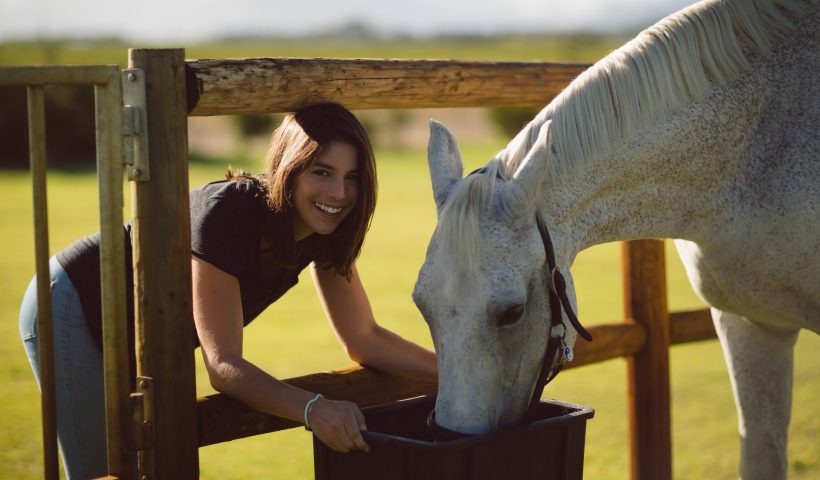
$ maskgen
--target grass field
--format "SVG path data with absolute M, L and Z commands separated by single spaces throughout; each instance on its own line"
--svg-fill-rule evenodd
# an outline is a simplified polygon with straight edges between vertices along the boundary
M 124 66 L 127 62 L 127 49 L 133 47 L 153 48 L 157 47 L 186 48 L 186 58 L 297 57 L 375 58 L 420 58 L 494 60 L 538 60 L 591 62 L 601 57 L 603 53 L 623 43 L 628 35 L 579 35 L 539 35 L 492 37 L 454 37 L 423 39 L 364 39 L 360 38 L 266 39 L 201 43 L 191 45 L 179 44 L 163 45 L 127 44 L 114 41 L 106 42 L 67 41 L 55 42 L 14 42 L 0 43 L 0 65 L 79 64 L 119 64 Z
M 359 267 L 379 322 L 421 344 L 430 345 L 429 332 L 411 302 L 410 292 L 436 219 L 423 150 L 377 152 L 381 198 Z M 34 268 L 29 179 L 26 172 L 4 171 L 0 199 L 0 319 L 0 401 L 0 478 L 31 479 L 41 478 L 39 403 L 36 388 L 17 333 L 17 311 L 20 298 Z M 674 474 L 677 479 L 735 479 L 738 447 L 734 406 L 719 345 L 714 341 L 674 347 L 671 354 L 673 414 Z M 249 358 L 280 379 L 349 365 L 324 319 L 307 276 L 300 284 L 246 329 L 245 347 Z M 624 360 L 615 360 L 562 373 L 547 389 L 547 396 L 594 407 L 597 413 L 588 425 L 585 467 L 587 479 L 622 479 L 629 478 Z M 201 475 L 203 479 L 312 478 L 311 437 L 300 428 L 200 449 Z M 820 337 L 805 331 L 797 345 L 794 402 L 790 449 L 790 475 L 794 480 L 820 477 L 820 378 Z M 53 172 L 49 178 L 49 208 L 52 252 L 96 229 L 96 181 L 92 173 Z M 606 245 L 583 252 L 572 270 L 578 287 L 581 319 L 587 324 L 618 321 L 622 318 L 618 245 Z M 671 309 L 698 308 L 700 304 L 691 291 L 672 251 L 668 256 Z M 225 162 L 205 162 L 191 165 L 189 182 L 193 187 L 221 176 Z M 488 144 L 468 146 L 464 152 L 468 167 L 484 163 L 501 144 L 492 139 Z M 197 352 L 199 394 L 210 394 Z
M 381 198 L 359 267 L 378 320 L 388 328 L 429 347 L 429 334 L 409 295 L 436 219 L 422 146 L 412 151 L 377 150 Z M 41 479 L 39 400 L 37 390 L 17 332 L 17 314 L 20 299 L 34 269 L 30 182 L 26 172 L 3 171 L 0 192 L 0 319 L 0 464 L 0 479 Z M 719 345 L 713 341 L 674 347 L 671 352 L 673 418 L 674 476 L 678 479 L 737 479 L 738 444 L 733 400 Z M 259 56 L 438 58 L 501 60 L 555 60 L 593 62 L 625 39 L 615 37 L 509 37 L 499 40 L 453 38 L 414 42 L 264 41 L 191 46 L 186 49 L 186 58 L 213 58 Z M 322 315 L 308 276 L 246 329 L 245 349 L 250 360 L 283 379 L 349 364 Z M 547 396 L 594 407 L 597 415 L 588 424 L 585 466 L 587 479 L 625 479 L 629 477 L 626 411 L 625 362 L 615 360 L 562 373 L 546 390 Z M 203 479 L 312 478 L 311 437 L 300 428 L 203 448 L 199 451 Z M 820 479 L 820 336 L 805 331 L 797 344 L 794 401 L 789 453 L 790 479 Z M 92 173 L 55 172 L 49 176 L 49 207 L 52 252 L 97 229 L 96 179 Z M 578 290 L 581 320 L 586 324 L 620 321 L 622 315 L 618 245 L 605 245 L 582 252 L 572 270 Z M 125 63 L 127 44 L 47 43 L 0 44 L 0 65 Z M 672 248 L 667 245 L 671 310 L 699 308 Z M 195 162 L 190 169 L 191 187 L 222 177 L 225 162 Z M 469 168 L 483 164 L 502 144 L 500 139 L 489 139 L 486 144 L 466 146 L 464 153 Z M 199 395 L 211 393 L 197 352 Z M 231 159 L 234 165 L 257 170 L 256 161 Z

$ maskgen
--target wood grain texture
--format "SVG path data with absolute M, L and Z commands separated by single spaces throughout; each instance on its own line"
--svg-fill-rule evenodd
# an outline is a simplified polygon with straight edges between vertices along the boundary
M 129 67 L 141 68 L 145 71 L 151 181 L 132 182 L 134 195 L 133 250 L 135 297 L 137 375 L 152 378 L 155 404 L 153 409 L 154 445 L 143 453 L 145 469 L 141 473 L 149 478 L 198 478 L 198 452 L 196 444 L 196 425 L 194 361 L 194 330 L 191 301 L 191 251 L 188 184 L 187 123 L 184 54 L 182 49 L 132 49 L 130 53 Z M 126 472 L 110 472 L 122 477 Z
M 671 410 L 669 370 L 669 351 L 670 341 L 663 242 L 659 240 L 638 240 L 623 243 L 622 258 L 625 316 L 644 328 L 646 340 L 643 348 L 632 356 L 627 357 L 628 405 L 630 431 L 632 480 L 670 480 L 672 476 L 671 425 Z
M 716 339 L 717 337 L 712 320 L 710 311 L 707 309 L 692 311 L 683 311 L 670 313 L 670 340 L 672 344 L 677 344 L 698 341 Z
M 363 407 L 374 406 L 417 396 L 436 393 L 436 383 L 398 377 L 356 365 L 344 369 L 331 372 L 314 374 L 285 380 L 285 382 L 303 389 L 322 394 L 330 399 L 352 401 Z M 198 399 L 197 407 L 199 423 L 199 447 L 259 434 L 301 426 L 300 423 L 259 412 L 223 394 L 217 394 Z
M 543 107 L 589 65 L 584 64 L 537 62 L 492 62 L 437 60 L 383 60 L 351 59 L 249 58 L 232 60 L 191 60 L 187 61 L 189 113 L 193 116 L 236 114 L 258 114 L 293 111 L 307 105 L 324 101 L 334 101 L 353 109 L 460 107 Z
M 352 401 L 364 408 L 422 395 L 434 394 L 437 387 L 434 383 L 401 378 L 356 365 L 330 372 L 315 374 L 284 380 L 288 383 L 310 391 L 321 393 L 329 398 Z M 301 426 L 300 423 L 261 413 L 223 394 L 215 394 L 210 396 L 199 398 L 197 404 L 199 427 L 199 447 L 270 432 Z M 627 322 L 593 326 L 588 329 L 595 340 L 589 343 L 580 338 L 575 344 L 575 360 L 565 365 L 565 370 L 635 354 L 643 349 L 647 338 L 643 326 L 634 322 Z M 709 337 L 703 318 L 708 319 L 708 309 L 672 315 L 676 322 L 687 322 L 673 343 L 681 343 L 714 337 L 714 330 Z M 692 328 L 688 325 L 693 319 L 697 327 Z

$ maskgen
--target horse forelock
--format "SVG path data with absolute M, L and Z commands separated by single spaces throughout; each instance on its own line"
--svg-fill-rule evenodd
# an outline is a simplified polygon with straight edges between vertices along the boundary
M 802 11 L 803 2 L 795 0 L 707 0 L 668 16 L 598 62 L 577 77 L 520 132 L 497 157 L 510 172 L 515 170 L 535 143 L 540 129 L 547 120 L 551 120 L 552 156 L 552 171 L 560 177 L 601 156 L 615 140 L 632 136 L 642 122 L 674 112 L 690 102 L 705 97 L 715 87 L 732 81 L 749 68 L 748 54 L 767 55 L 773 46 L 792 26 L 790 19 Z
M 498 205 L 496 200 L 503 200 L 498 194 L 501 183 L 510 177 L 504 164 L 494 159 L 485 166 L 481 174 L 471 174 L 456 183 L 441 209 L 438 228 L 445 256 L 462 260 L 458 264 L 462 269 L 462 273 L 468 274 L 476 270 L 483 245 L 483 236 L 481 230 L 481 217 L 490 214 L 492 209 L 496 211 L 507 208 L 503 205 Z

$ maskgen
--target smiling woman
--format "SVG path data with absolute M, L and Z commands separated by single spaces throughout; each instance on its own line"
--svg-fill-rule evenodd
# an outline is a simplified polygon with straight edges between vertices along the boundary
M 192 299 L 194 323 L 211 386 L 262 412 L 301 422 L 334 451 L 368 450 L 360 432 L 365 427 L 364 418 L 355 403 L 329 399 L 279 381 L 246 359 L 243 350 L 243 328 L 297 283 L 299 274 L 309 263 L 317 294 L 341 344 L 352 360 L 395 374 L 431 379 L 436 378 L 435 354 L 378 326 L 355 266 L 375 207 L 376 187 L 374 155 L 366 132 L 352 113 L 338 104 L 326 103 L 308 107 L 288 116 L 273 134 L 264 175 L 228 172 L 228 179 L 207 184 L 190 192 Z M 50 259 L 55 333 L 61 350 L 56 357 L 58 436 L 68 478 L 95 478 L 106 474 L 106 461 L 101 336 L 99 257 L 99 234 L 76 242 Z M 24 298 L 20 316 L 20 330 L 28 357 L 36 375 L 39 363 L 36 289 L 31 286 Z M 125 229 L 126 253 L 131 254 L 130 224 Z

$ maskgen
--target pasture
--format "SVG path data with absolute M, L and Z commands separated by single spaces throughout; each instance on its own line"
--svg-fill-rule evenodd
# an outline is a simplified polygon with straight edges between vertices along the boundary
M 403 151 L 377 147 L 380 191 L 376 216 L 358 266 L 379 323 L 426 346 L 431 344 L 429 332 L 409 297 L 435 222 L 435 208 L 432 200 L 423 144 Z M 26 172 L 4 170 L 0 193 L 0 317 L 0 383 L 0 478 L 36 479 L 41 477 L 39 404 L 36 388 L 17 331 L 17 313 L 20 299 L 34 269 L 30 181 Z M 736 479 L 738 452 L 735 410 L 722 354 L 716 340 L 671 348 L 673 458 L 675 479 Z M 299 285 L 246 329 L 245 348 L 250 360 L 282 379 L 350 364 L 323 317 L 308 275 L 304 275 Z M 585 467 L 587 479 L 625 479 L 629 477 L 628 441 L 625 400 L 625 361 L 615 360 L 562 373 L 545 391 L 546 396 L 594 407 L 597 415 L 588 424 Z M 452 40 L 434 47 L 425 44 L 360 47 L 313 45 L 303 43 L 215 48 L 189 48 L 187 57 L 288 56 L 389 57 L 491 59 L 540 59 L 593 61 L 621 41 L 609 39 L 590 46 L 583 42 L 556 45 L 511 38 L 502 46 Z M 200 450 L 201 479 L 287 478 L 312 478 L 311 438 L 301 428 L 207 447 Z M 804 331 L 796 347 L 794 394 L 789 453 L 790 479 L 820 478 L 820 378 L 820 336 Z M 98 230 L 96 178 L 89 172 L 53 172 L 49 179 L 50 248 L 53 252 L 81 236 Z M 622 319 L 619 252 L 618 245 L 603 245 L 583 252 L 572 269 L 579 295 L 579 316 L 586 326 Z M 117 63 L 125 59 L 125 44 L 92 51 L 79 44 L 70 46 L 0 45 L 0 64 L 73 63 Z M 702 308 L 702 304 L 693 294 L 671 244 L 666 247 L 671 310 Z M 243 157 L 191 163 L 189 184 L 193 187 L 222 176 L 228 163 L 257 171 L 260 159 Z M 508 139 L 494 137 L 480 143 L 462 145 L 467 171 L 485 163 Z M 197 356 L 198 395 L 211 394 L 201 361 Z
M 380 196 L 374 221 L 359 268 L 378 320 L 390 329 L 429 346 L 429 332 L 409 297 L 436 219 L 423 148 L 405 151 L 377 150 Z M 0 376 L 3 386 L 0 396 L 0 478 L 36 479 L 41 476 L 39 405 L 36 388 L 17 333 L 17 312 L 20 298 L 34 268 L 32 240 L 30 183 L 26 172 L 6 171 L 0 196 L 0 315 L 7 320 L 0 324 Z M 674 466 L 675 479 L 735 478 L 738 452 L 734 407 L 727 375 L 717 341 L 675 347 L 671 348 Z M 350 364 L 323 318 L 309 278 L 305 276 L 299 285 L 246 329 L 245 347 L 250 359 L 282 379 Z M 622 359 L 564 372 L 546 389 L 547 396 L 594 407 L 597 415 L 588 424 L 585 470 L 587 478 L 626 479 L 629 475 L 625 396 L 625 368 Z M 313 478 L 310 436 L 300 429 L 289 430 L 200 449 L 201 470 L 203 479 L 232 478 Z M 814 479 L 820 472 L 820 407 L 815 399 L 820 398 L 820 337 L 805 331 L 798 342 L 796 353 L 794 408 L 790 439 L 790 479 Z M 572 270 L 578 286 L 581 319 L 588 325 L 619 320 L 622 316 L 618 246 L 604 245 L 583 252 Z M 96 229 L 96 181 L 92 173 L 55 172 L 49 178 L 49 208 L 52 251 Z M 700 308 L 700 301 L 693 295 L 674 252 L 668 248 L 670 309 Z M 228 161 L 192 163 L 190 170 L 191 187 L 220 177 Z M 478 166 L 505 142 L 500 137 L 484 144 L 464 145 L 467 165 Z M 198 394 L 212 393 L 198 357 Z M 230 159 L 234 165 L 255 168 L 256 159 Z

